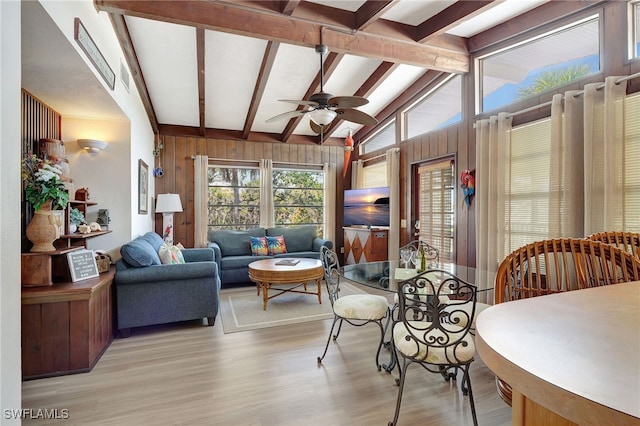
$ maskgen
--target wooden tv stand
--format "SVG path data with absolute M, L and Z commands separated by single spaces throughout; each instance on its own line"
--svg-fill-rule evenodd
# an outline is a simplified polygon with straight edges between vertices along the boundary
M 109 271 L 101 274 L 97 277 L 75 282 L 62 282 L 44 287 L 22 288 L 22 373 L 23 380 L 85 372 L 90 371 L 113 340 L 113 305 L 112 284 L 116 268 L 112 266 Z
M 344 227 L 344 237 L 345 251 L 344 249 L 345 264 L 355 264 L 388 260 L 388 229 L 384 228 L 356 227 Z

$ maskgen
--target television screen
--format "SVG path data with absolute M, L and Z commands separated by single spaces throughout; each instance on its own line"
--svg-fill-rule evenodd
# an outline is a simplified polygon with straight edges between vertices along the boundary
M 389 216 L 389 187 L 380 187 L 378 188 L 372 188 L 345 190 L 344 195 L 344 226 L 364 225 L 365 226 L 389 226 L 390 221 Z

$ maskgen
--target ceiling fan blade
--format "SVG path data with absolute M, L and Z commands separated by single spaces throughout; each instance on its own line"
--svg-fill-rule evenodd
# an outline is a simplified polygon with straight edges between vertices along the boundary
M 266 123 L 270 123 L 276 121 L 285 119 L 289 119 L 300 116 L 305 114 L 310 111 L 304 110 L 293 110 L 295 111 L 291 111 L 276 115 L 276 116 L 270 118 L 265 121 Z
M 365 105 L 369 103 L 369 102 L 366 98 L 357 96 L 337 96 L 328 100 L 328 104 L 335 107 L 340 108 L 353 108 Z
M 282 99 L 278 100 L 281 102 L 294 103 L 292 104 L 311 106 L 319 106 L 318 102 L 313 101 L 309 100 L 293 100 Z
M 323 129 L 322 130 L 322 126 L 318 125 L 317 123 L 310 119 L 309 121 L 310 125 L 310 127 L 314 133 L 319 134 L 321 134 Z
M 374 126 L 378 124 L 378 120 L 368 114 L 356 109 L 337 109 L 338 117 L 343 120 L 368 126 Z

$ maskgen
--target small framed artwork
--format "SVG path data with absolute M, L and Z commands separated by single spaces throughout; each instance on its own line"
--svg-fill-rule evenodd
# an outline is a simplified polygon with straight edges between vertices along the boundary
M 148 191 L 148 165 L 141 159 L 139 160 L 138 181 L 138 214 L 148 214 L 148 202 L 149 198 Z
M 60 236 L 65 235 L 65 210 L 52 210 L 52 212 L 56 217 L 57 227 L 58 225 Z

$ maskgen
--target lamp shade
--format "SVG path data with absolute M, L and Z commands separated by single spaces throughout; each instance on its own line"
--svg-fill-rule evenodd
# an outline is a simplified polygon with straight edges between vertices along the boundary
M 89 152 L 97 153 L 106 148 L 107 144 L 108 143 L 100 140 L 90 139 L 78 139 L 77 142 L 79 146 Z
M 325 126 L 331 123 L 332 121 L 337 115 L 335 111 L 328 109 L 317 109 L 309 113 L 312 120 L 317 124 L 321 126 Z
M 168 193 L 166 194 L 159 194 L 157 198 L 156 207 L 156 213 L 167 213 L 182 212 L 183 210 L 180 199 L 179 194 L 174 194 Z

